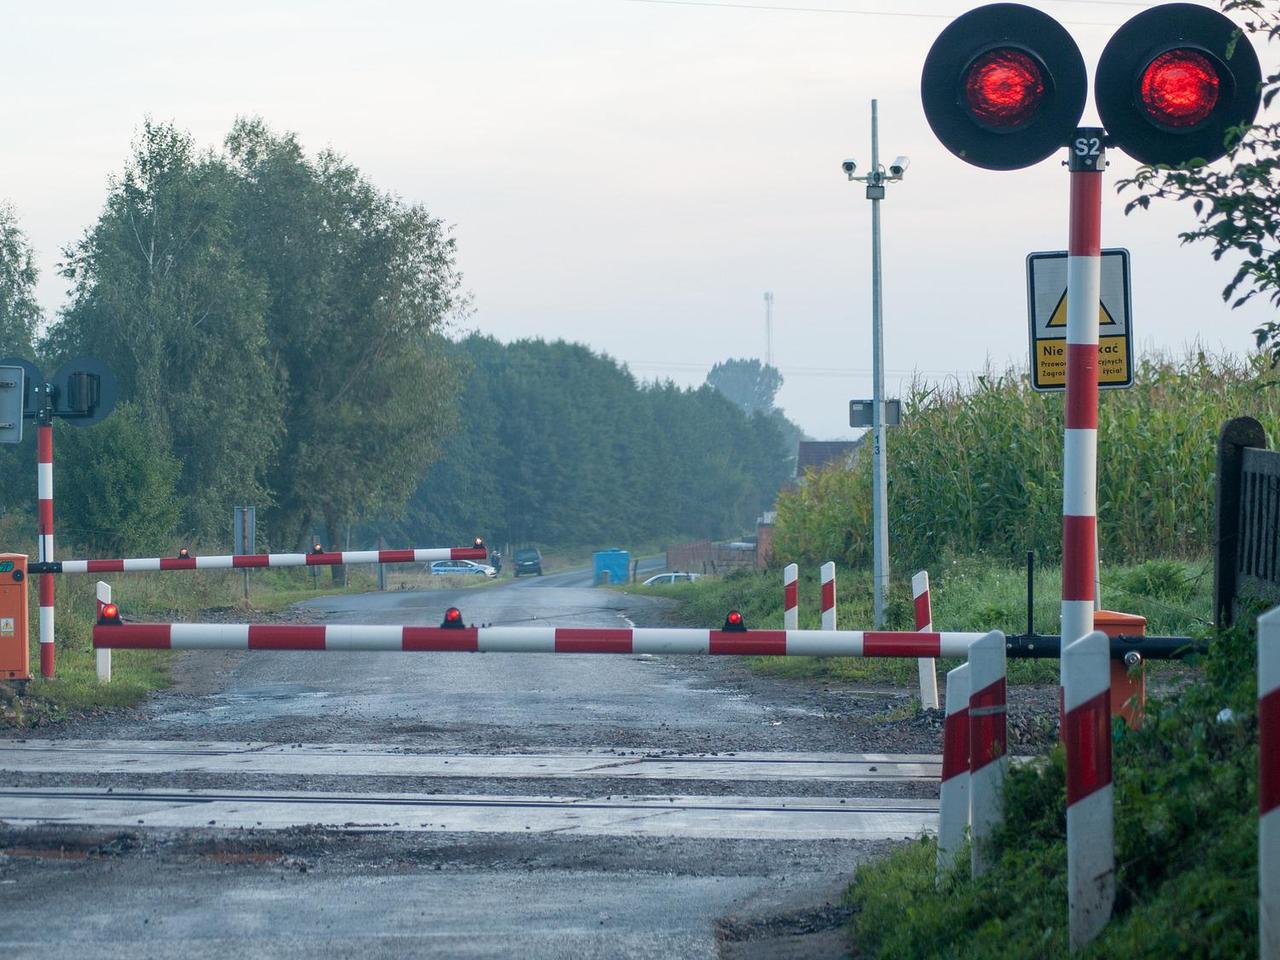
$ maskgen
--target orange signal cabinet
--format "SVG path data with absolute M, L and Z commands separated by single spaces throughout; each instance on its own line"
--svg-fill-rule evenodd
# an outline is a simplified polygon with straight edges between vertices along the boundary
M 27 556 L 20 554 L 0 554 L 0 680 L 30 680 L 29 661 Z
M 1145 659 L 1136 665 L 1132 672 L 1122 659 L 1112 658 L 1111 663 L 1111 715 L 1123 717 L 1130 729 L 1141 727 L 1145 706 Z M 1112 611 L 1100 610 L 1094 613 L 1094 627 L 1111 638 L 1122 636 L 1146 636 L 1146 619 L 1141 616 Z

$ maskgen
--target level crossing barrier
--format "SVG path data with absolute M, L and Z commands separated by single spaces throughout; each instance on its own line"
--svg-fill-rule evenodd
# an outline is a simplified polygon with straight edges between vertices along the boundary
M 292 553 L 198 556 L 182 555 L 174 557 L 84 560 L 67 560 L 33 565 L 33 572 L 42 573 L 82 574 L 219 569 L 248 569 L 282 567 L 420 563 L 444 560 L 469 560 L 483 562 L 488 558 L 485 546 L 465 547 L 355 551 L 328 551 L 316 550 L 306 553 Z
M 937 853 L 937 877 L 939 884 L 944 874 L 953 868 L 956 857 L 968 834 L 970 809 L 969 788 L 969 667 L 967 663 L 948 671 L 946 682 L 946 714 L 944 722 L 942 764 L 939 793 L 939 831 Z
M 820 573 L 821 581 L 821 623 L 823 631 L 835 631 L 837 627 L 836 588 L 835 562 L 827 562 L 822 565 Z
M 792 562 L 784 568 L 784 628 L 790 630 L 798 629 L 798 566 Z
M 1259 617 L 1257 655 L 1259 779 L 1259 948 L 1261 960 L 1272 960 L 1280 956 L 1280 606 Z
M 916 629 L 927 632 L 933 630 L 933 622 L 928 571 L 918 571 L 912 578 L 913 601 Z M 918 660 L 918 669 L 921 709 L 939 709 L 937 686 L 936 665 L 932 659 L 922 658 Z

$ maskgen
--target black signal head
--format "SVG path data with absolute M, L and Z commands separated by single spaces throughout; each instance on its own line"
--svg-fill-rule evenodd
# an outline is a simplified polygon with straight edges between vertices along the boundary
M 1260 103 L 1261 67 L 1252 45 L 1229 18 L 1213 9 L 1186 3 L 1170 3 L 1146 10 L 1133 17 L 1116 32 L 1101 55 L 1095 80 L 1095 98 L 1100 116 L 1115 146 L 1143 163 L 1175 165 L 1216 160 L 1227 153 L 1226 139 L 1231 128 L 1252 123 Z
M 934 43 L 925 61 L 921 84 L 924 112 L 936 136 L 953 153 L 970 164 L 993 170 L 1015 170 L 1041 161 L 1068 142 L 1082 115 L 1087 89 L 1085 65 L 1077 45 L 1060 23 L 1036 9 L 1016 3 L 993 3 L 963 14 L 946 27 Z

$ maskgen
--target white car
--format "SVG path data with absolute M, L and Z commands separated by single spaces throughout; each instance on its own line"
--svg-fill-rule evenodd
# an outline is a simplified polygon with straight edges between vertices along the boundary
M 664 573 L 651 577 L 643 582 L 644 586 L 662 585 L 680 582 L 692 582 L 697 580 L 701 575 L 696 573 L 676 571 Z
M 441 560 L 431 563 L 430 570 L 433 575 L 483 575 L 489 578 L 494 578 L 498 575 L 496 569 L 492 566 L 467 560 Z

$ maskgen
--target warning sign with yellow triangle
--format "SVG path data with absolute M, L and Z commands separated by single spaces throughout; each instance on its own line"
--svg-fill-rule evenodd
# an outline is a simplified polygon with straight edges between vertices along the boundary
M 1046 326 L 1048 328 L 1065 328 L 1067 324 L 1067 291 L 1064 289 L 1052 314 Z M 1108 310 L 1104 302 L 1099 301 L 1099 327 L 1117 326 L 1117 322 Z
M 1032 253 L 1027 259 L 1029 328 L 1032 386 L 1037 390 L 1065 390 L 1067 346 L 1067 295 L 1069 258 L 1066 251 Z M 1131 385 L 1133 364 L 1130 296 L 1129 259 L 1127 250 L 1116 248 L 1101 251 L 1098 315 L 1098 385 L 1106 387 L 1125 387 Z

